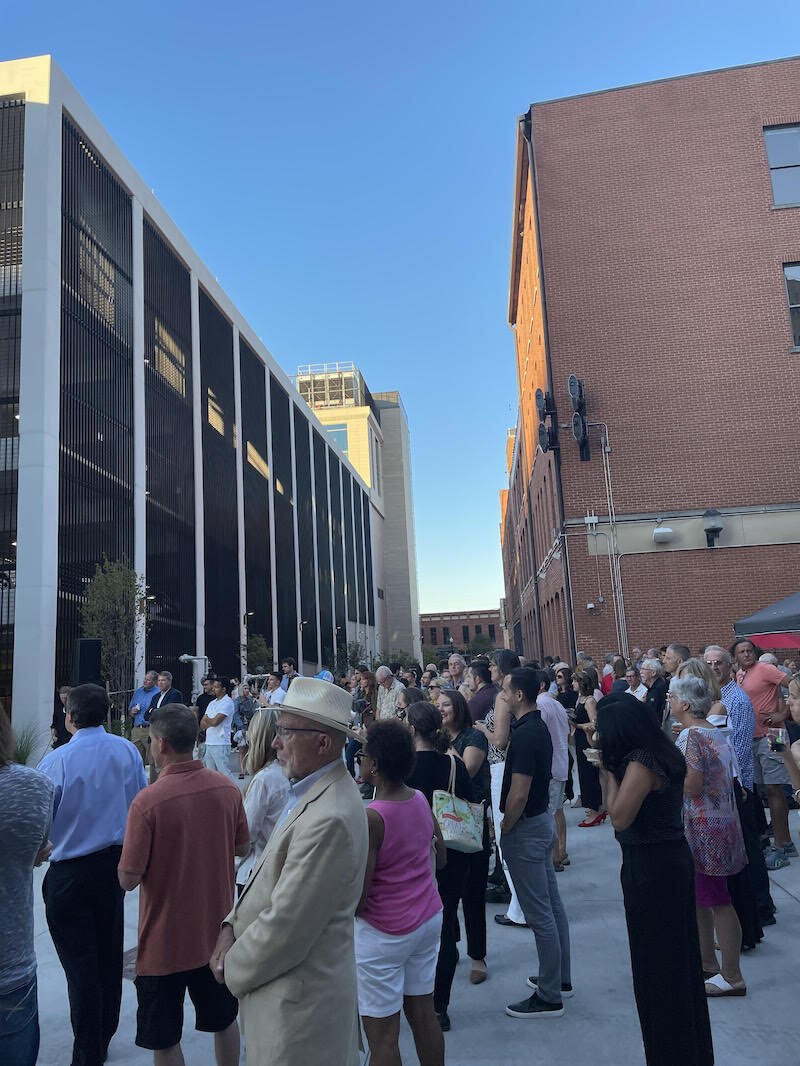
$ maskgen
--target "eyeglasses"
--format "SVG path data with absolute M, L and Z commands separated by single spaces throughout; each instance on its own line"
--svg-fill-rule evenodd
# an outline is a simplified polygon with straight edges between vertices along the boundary
M 718 667 L 724 665 L 724 660 L 705 660 L 706 664 L 712 667 Z
M 320 729 L 296 727 L 289 727 L 278 725 L 275 731 L 277 737 L 284 737 L 289 734 L 296 733 L 312 733 L 323 734 L 326 732 Z

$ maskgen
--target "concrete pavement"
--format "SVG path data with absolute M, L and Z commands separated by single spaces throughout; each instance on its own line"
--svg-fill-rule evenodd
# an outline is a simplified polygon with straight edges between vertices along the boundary
M 567 809 L 571 864 L 558 879 L 571 927 L 574 997 L 566 1001 L 562 1018 L 532 1021 L 512 1019 L 503 1014 L 504 1005 L 529 995 L 524 979 L 537 970 L 532 933 L 499 927 L 492 920 L 502 907 L 487 906 L 489 980 L 480 986 L 469 985 L 469 963 L 463 956 L 457 971 L 450 1011 L 453 1030 L 446 1035 L 447 1061 L 452 1066 L 499 1066 L 605 1062 L 620 1066 L 641 1066 L 644 1060 L 632 991 L 628 951 L 619 880 L 620 853 L 609 824 L 593 829 L 577 829 L 582 812 Z M 797 1060 L 800 1035 L 797 1008 L 797 946 L 800 941 L 800 859 L 770 877 L 778 912 L 778 924 L 768 929 L 759 948 L 743 956 L 742 969 L 748 985 L 748 997 L 710 1002 L 717 1066 L 737 1066 L 757 1062 L 762 1066 L 783 1066 Z M 70 1060 L 71 1034 L 65 981 L 46 926 L 41 895 L 42 869 L 36 873 L 36 931 L 42 1040 L 39 1062 L 43 1066 L 67 1066 Z M 153 1056 L 134 1046 L 136 998 L 132 981 L 124 981 L 121 1024 L 108 1053 L 110 1066 L 145 1066 Z M 201 1066 L 214 1063 L 212 1037 L 193 1031 L 194 1015 L 188 999 L 183 1046 L 187 1064 Z M 136 944 L 137 903 L 132 892 L 126 902 L 126 950 Z M 404 1064 L 417 1063 L 409 1029 L 402 1021 L 401 1045 Z M 791 827 L 796 839 L 799 815 L 791 813 Z

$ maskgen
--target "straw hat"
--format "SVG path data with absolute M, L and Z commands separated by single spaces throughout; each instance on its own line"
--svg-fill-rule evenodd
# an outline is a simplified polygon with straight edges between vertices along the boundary
M 359 739 L 359 735 L 350 728 L 352 701 L 351 694 L 326 681 L 299 676 L 292 681 L 284 701 L 280 708 L 281 713 L 288 712 L 310 720 L 331 729 L 343 732 L 348 736 Z

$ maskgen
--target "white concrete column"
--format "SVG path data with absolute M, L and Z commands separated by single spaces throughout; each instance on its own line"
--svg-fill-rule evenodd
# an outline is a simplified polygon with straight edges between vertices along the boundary
M 240 649 L 240 679 L 243 675 L 246 667 L 247 615 L 245 556 L 244 502 L 243 487 L 243 451 L 241 395 L 240 334 L 237 326 L 233 325 L 234 392 L 235 410 L 235 423 L 234 432 L 237 498 L 238 566 Z
M 133 294 L 133 416 L 134 478 L 133 496 L 134 514 L 134 549 L 133 568 L 146 596 L 146 519 L 147 497 L 145 387 L 144 358 L 144 285 L 143 208 L 140 200 L 134 197 L 132 201 L 132 272 Z M 137 616 L 134 656 L 134 677 L 136 687 L 142 684 L 146 667 L 146 618 L 147 606 L 145 600 Z
M 188 654 L 205 655 L 205 570 L 204 547 L 204 503 L 202 449 L 202 431 L 206 408 L 206 401 L 202 394 L 200 359 L 199 289 L 197 273 L 193 269 L 190 276 L 192 376 L 195 513 L 195 559 L 196 581 L 196 649 L 187 649 Z
M 334 661 L 334 670 L 338 650 L 337 645 L 336 594 L 332 524 L 332 498 L 330 494 L 330 460 L 331 452 L 327 444 L 325 448 L 326 468 L 326 480 L 328 495 L 327 548 L 330 564 L 330 582 L 332 617 L 332 642 Z
M 30 726 L 37 730 L 42 741 L 35 756 L 39 756 L 50 740 L 49 728 L 53 712 L 58 571 L 58 534 L 61 306 L 61 142 L 62 120 L 60 104 L 34 103 L 26 103 L 24 141 L 22 308 L 20 375 L 16 580 L 15 598 L 13 675 L 14 679 L 13 717 L 16 730 Z
M 268 483 L 269 517 L 270 571 L 271 595 L 272 629 L 273 669 L 277 670 L 279 666 L 277 659 L 278 654 L 277 585 L 275 509 L 274 488 L 274 476 L 272 434 L 272 425 L 270 376 L 269 372 L 265 367 L 266 422 L 267 426 L 267 458 L 269 473 Z
M 316 472 L 313 430 L 310 421 L 307 424 L 309 441 L 310 461 L 310 474 L 311 480 L 310 489 L 312 496 L 312 525 L 314 572 L 316 576 L 317 587 L 315 599 L 315 619 L 317 638 L 317 650 L 318 670 L 323 668 L 320 616 L 319 569 L 318 561 L 319 557 L 317 538 Z
M 292 486 L 292 509 L 294 540 L 294 552 L 296 595 L 296 629 L 298 640 L 298 651 L 297 655 L 298 665 L 304 661 L 302 643 L 302 637 L 303 625 L 300 580 L 298 524 L 297 507 L 297 490 L 294 416 L 295 406 L 290 395 L 289 404 L 290 436 Z

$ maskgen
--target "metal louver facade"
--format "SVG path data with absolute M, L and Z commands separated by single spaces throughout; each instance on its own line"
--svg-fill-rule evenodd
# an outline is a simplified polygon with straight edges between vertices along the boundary
M 19 97 L 0 97 L 0 698 L 8 707 L 12 692 L 14 625 L 16 578 L 19 418 L 19 395 L 21 316 L 24 126 L 25 104 Z
M 248 635 L 261 635 L 274 652 L 274 664 L 291 655 L 305 674 L 336 665 L 336 656 L 353 640 L 365 641 L 346 611 L 345 546 L 353 576 L 360 547 L 354 543 L 352 493 L 365 487 L 260 340 L 50 57 L 0 63 L 0 699 L 10 705 L 13 676 L 24 678 L 26 699 L 15 701 L 15 727 L 30 724 L 46 739 L 53 710 L 54 687 L 69 681 L 87 586 L 103 557 L 129 565 L 143 581 L 148 625 L 138 632 L 132 680 L 140 680 L 145 668 L 169 669 L 187 699 L 193 694 L 191 671 L 178 661 L 186 654 L 221 675 L 240 675 Z M 379 651 L 375 627 L 366 637 L 371 652 Z M 347 524 L 342 519 L 342 476 L 345 480 Z
M 60 383 L 61 387 L 58 525 L 58 593 L 56 655 L 56 677 L 62 681 L 69 676 L 75 640 L 82 635 L 80 611 L 85 587 L 104 557 L 133 564 L 134 519 L 133 514 L 133 315 L 131 198 L 85 135 L 65 115 L 62 139 L 62 198 Z

